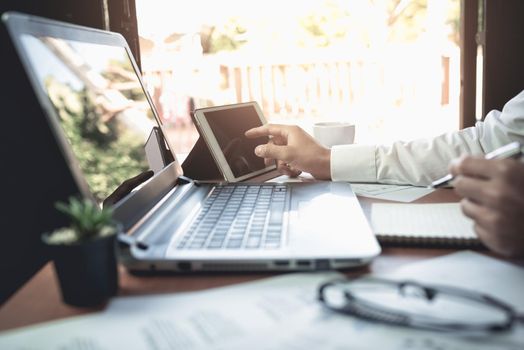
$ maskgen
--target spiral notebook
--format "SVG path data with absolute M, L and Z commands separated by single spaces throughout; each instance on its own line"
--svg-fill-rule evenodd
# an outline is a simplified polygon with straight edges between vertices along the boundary
M 377 237 L 381 243 L 392 245 L 442 246 L 480 247 L 481 244 L 473 228 L 473 221 L 465 216 L 461 211 L 459 203 L 415 204 L 391 203 L 374 203 L 371 208 L 371 225 Z

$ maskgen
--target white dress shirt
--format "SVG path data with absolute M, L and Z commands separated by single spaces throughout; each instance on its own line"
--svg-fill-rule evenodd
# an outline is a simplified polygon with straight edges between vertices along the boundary
M 334 146 L 331 151 L 331 176 L 333 181 L 366 182 L 375 182 L 397 184 L 428 185 L 434 180 L 447 174 L 450 161 L 464 154 L 481 155 L 492 151 L 513 141 L 518 141 L 524 144 L 524 90 L 504 105 L 502 112 L 495 110 L 488 113 L 484 121 L 477 122 L 475 126 L 458 131 L 444 134 L 431 139 L 421 139 L 408 142 L 396 142 L 389 146 L 349 145 Z

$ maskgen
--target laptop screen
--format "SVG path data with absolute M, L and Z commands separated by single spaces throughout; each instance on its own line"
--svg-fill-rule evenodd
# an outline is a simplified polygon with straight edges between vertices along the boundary
M 149 168 L 144 149 L 144 145 L 153 126 L 157 125 L 153 112 L 125 48 L 121 47 L 77 41 L 53 37 L 23 34 L 20 39 L 39 83 L 46 94 L 55 110 L 61 126 L 88 184 L 90 191 L 100 203 L 119 186 L 122 182 L 143 172 Z

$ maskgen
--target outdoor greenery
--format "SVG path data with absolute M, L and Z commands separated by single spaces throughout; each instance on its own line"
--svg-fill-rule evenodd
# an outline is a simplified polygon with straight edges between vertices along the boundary
M 205 44 L 206 52 L 213 53 L 221 51 L 230 51 L 237 50 L 250 43 L 250 39 L 256 40 L 255 45 L 260 45 L 261 38 L 268 37 L 273 44 L 283 41 L 281 47 L 290 46 L 310 48 L 315 47 L 329 47 L 335 45 L 366 48 L 388 42 L 393 43 L 412 42 L 424 33 L 428 11 L 428 0 L 364 0 L 358 1 L 336 0 L 321 0 L 310 12 L 299 17 L 297 23 L 291 23 L 292 19 L 281 23 L 276 19 L 260 19 L 260 21 L 247 21 L 240 16 L 234 14 L 228 19 L 216 24 L 211 31 L 201 33 Z M 448 0 L 445 23 L 451 28 L 450 39 L 458 44 L 459 0 Z M 293 35 L 281 35 L 291 31 Z
M 143 140 L 137 138 L 135 134 L 127 132 L 125 128 L 118 121 L 118 115 L 114 116 L 107 121 L 100 120 L 101 113 L 95 103 L 95 96 L 85 88 L 77 91 L 70 86 L 49 78 L 45 83 L 54 106 L 60 119 L 61 125 L 70 144 L 75 156 L 91 190 L 98 201 L 102 201 L 118 187 L 124 181 L 148 169 L 147 165 L 144 160 Z
M 134 69 L 130 61 L 128 60 L 116 59 L 112 59 L 108 61 L 107 69 L 100 73 L 102 77 L 109 81 L 113 83 L 128 83 L 136 80 Z M 129 100 L 135 101 L 136 100 L 140 100 L 144 98 L 143 90 L 141 86 L 137 81 L 135 87 L 122 90 L 119 90 L 119 94 L 120 93 Z M 153 116 L 151 115 L 148 117 L 153 118 Z
M 215 53 L 219 51 L 233 51 L 240 48 L 244 44 L 246 43 L 246 38 L 242 36 L 247 32 L 244 24 L 242 24 L 240 19 L 236 17 L 231 17 L 222 27 L 213 27 L 206 33 L 208 38 L 204 39 L 207 45 L 207 52 L 211 53 Z

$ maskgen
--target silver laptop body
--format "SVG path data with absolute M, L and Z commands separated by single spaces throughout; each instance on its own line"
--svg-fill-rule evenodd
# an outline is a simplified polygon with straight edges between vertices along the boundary
M 273 270 L 309 270 L 350 267 L 365 264 L 380 253 L 380 249 L 349 183 L 326 182 L 304 183 L 207 183 L 185 178 L 176 159 L 114 206 L 116 219 L 122 223 L 126 232 L 119 240 L 121 261 L 131 270 L 139 272 L 156 271 L 250 271 Z M 21 14 L 7 13 L 3 18 L 38 98 L 55 133 L 57 141 L 83 195 L 101 201 L 108 191 L 124 180 L 121 170 L 127 168 L 130 177 L 148 169 L 141 152 L 151 126 L 159 125 L 165 131 L 141 79 L 125 39 L 119 34 L 72 25 Z M 134 164 L 117 165 L 127 157 L 136 157 Z M 101 168 L 101 161 L 109 171 L 98 173 L 92 167 Z M 91 147 L 96 147 L 100 157 L 92 157 Z M 81 132 L 75 131 L 76 123 L 83 126 Z M 136 134 L 134 138 L 128 137 L 132 131 Z M 123 86 L 132 86 L 132 92 Z M 146 131 L 141 135 L 140 127 Z M 94 122 L 86 125 L 94 117 Z

